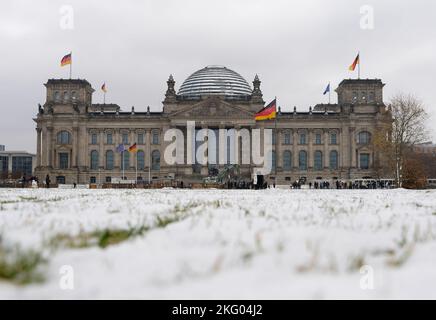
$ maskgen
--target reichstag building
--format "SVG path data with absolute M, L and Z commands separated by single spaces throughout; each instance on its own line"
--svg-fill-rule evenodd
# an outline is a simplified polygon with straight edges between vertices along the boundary
M 308 181 L 323 180 L 333 181 L 338 179 L 344 181 L 365 178 L 377 178 L 382 161 L 373 147 L 373 136 L 377 130 L 391 125 L 391 114 L 383 102 L 383 82 L 378 79 L 355 79 L 343 80 L 335 91 L 338 96 L 338 104 L 322 104 L 305 108 L 303 112 L 294 107 L 285 112 L 278 108 L 276 120 L 255 121 L 255 114 L 265 106 L 259 78 L 255 76 L 252 86 L 237 72 L 222 66 L 209 66 L 195 72 L 185 80 L 177 91 L 175 80 L 170 75 L 161 111 L 153 112 L 148 108 L 140 112 L 133 108 L 126 110 L 115 104 L 96 104 L 92 102 L 93 89 L 89 81 L 78 79 L 50 79 L 45 85 L 47 92 L 45 103 L 41 106 L 35 119 L 37 135 L 37 159 L 35 173 L 42 182 L 48 173 L 52 182 L 72 184 L 103 183 L 122 179 L 144 181 L 183 181 L 185 185 L 212 176 L 224 168 L 226 164 L 177 163 L 172 165 L 165 162 L 165 149 L 170 142 L 164 141 L 164 134 L 168 129 L 177 128 L 184 132 L 188 121 L 195 121 L 196 130 L 203 129 L 217 130 L 222 129 L 273 129 L 272 161 L 273 169 L 265 178 L 268 183 L 287 184 L 299 179 Z M 249 180 L 258 173 L 255 163 L 240 163 L 241 140 L 228 137 L 226 143 L 227 155 L 233 153 L 232 160 L 228 155 L 225 161 L 239 163 L 240 177 Z M 136 142 L 137 152 L 118 152 L 121 144 L 127 149 Z

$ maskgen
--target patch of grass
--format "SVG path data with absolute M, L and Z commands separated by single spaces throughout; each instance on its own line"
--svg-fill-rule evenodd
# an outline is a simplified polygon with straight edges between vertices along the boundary
M 163 228 L 172 223 L 179 221 L 179 217 L 175 216 L 171 216 L 161 217 L 158 216 L 156 220 L 156 226 L 159 228 Z
M 138 228 L 122 229 L 108 229 L 98 230 L 93 232 L 87 233 L 83 232 L 76 236 L 74 236 L 63 234 L 58 235 L 51 240 L 51 244 L 54 246 L 65 246 L 71 248 L 87 248 L 93 246 L 97 246 L 103 249 L 111 245 L 115 245 L 130 239 L 134 237 L 142 235 L 150 229 L 146 226 L 142 226 Z
M 0 280 L 10 281 L 14 283 L 22 285 L 37 282 L 41 282 L 44 280 L 44 276 L 40 271 L 39 267 L 46 262 L 42 255 L 38 252 L 31 250 L 25 250 L 21 249 L 17 246 L 11 248 L 7 248 L 0 246 Z
M 411 256 L 414 250 L 414 245 L 413 243 L 406 246 L 396 255 L 387 260 L 387 264 L 392 267 L 400 267 L 406 263 L 409 259 Z

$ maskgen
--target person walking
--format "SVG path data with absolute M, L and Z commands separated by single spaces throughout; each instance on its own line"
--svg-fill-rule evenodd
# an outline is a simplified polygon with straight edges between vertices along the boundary
M 46 187 L 49 188 L 50 186 L 50 181 L 51 183 L 49 175 L 47 173 L 45 181 L 46 183 Z

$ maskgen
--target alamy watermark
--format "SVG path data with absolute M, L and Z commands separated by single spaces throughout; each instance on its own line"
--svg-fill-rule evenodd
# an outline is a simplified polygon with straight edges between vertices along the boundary
M 203 166 L 208 165 L 244 164 L 257 166 L 257 173 L 265 175 L 271 173 L 273 165 L 273 154 L 275 151 L 273 147 L 273 130 L 256 128 L 249 130 L 245 128 L 239 129 L 227 129 L 223 128 L 217 129 L 204 128 L 200 129 L 196 129 L 195 121 L 187 121 L 186 130 L 186 138 L 184 131 L 178 128 L 172 128 L 165 131 L 164 136 L 164 141 L 169 143 L 166 147 L 164 153 L 165 162 L 170 165 L 178 164 L 181 165 L 186 164 L 191 165 L 198 164 Z M 186 158 L 185 155 L 185 145 L 186 147 Z

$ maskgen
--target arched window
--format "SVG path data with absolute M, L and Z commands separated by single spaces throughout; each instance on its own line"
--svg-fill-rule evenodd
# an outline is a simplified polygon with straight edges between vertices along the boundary
M 338 168 L 338 152 L 335 150 L 334 150 L 330 152 L 330 169 L 333 170 L 337 170 Z
M 137 169 L 140 170 L 144 170 L 145 166 L 145 155 L 143 151 L 141 150 L 137 152 Z
M 299 169 L 302 170 L 307 170 L 307 152 L 303 150 L 302 149 L 299 153 Z
M 370 143 L 371 135 L 370 133 L 366 131 L 363 131 L 358 134 L 358 143 L 361 144 L 368 144 Z
M 321 170 L 323 169 L 323 165 L 322 152 L 320 151 L 315 151 L 314 158 L 314 166 L 315 170 Z
M 160 152 L 158 150 L 154 150 L 151 155 L 152 159 L 152 170 L 160 170 Z
M 290 151 L 289 150 L 285 150 L 283 154 L 283 169 L 286 171 L 290 171 L 292 168 L 292 159 L 291 155 L 292 155 Z
M 114 166 L 114 154 L 112 150 L 108 150 L 106 153 L 106 169 L 109 170 L 113 170 Z
M 126 170 L 129 169 L 130 163 L 130 152 L 126 151 L 125 151 L 121 153 L 122 163 L 122 169 Z
M 68 131 L 60 131 L 57 136 L 57 140 L 58 144 L 69 144 L 71 143 L 71 139 L 70 134 Z
M 91 169 L 93 170 L 97 170 L 98 168 L 99 160 L 99 156 L 97 151 L 96 150 L 92 150 L 94 151 L 91 151 L 90 159 Z

